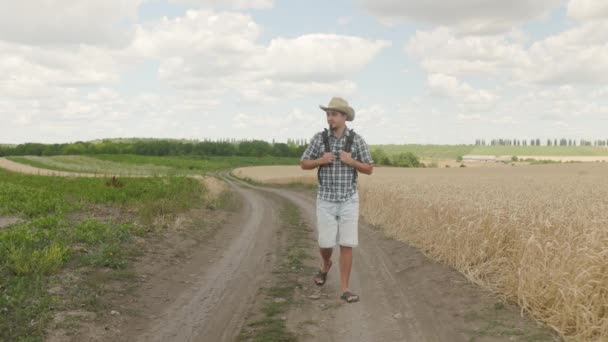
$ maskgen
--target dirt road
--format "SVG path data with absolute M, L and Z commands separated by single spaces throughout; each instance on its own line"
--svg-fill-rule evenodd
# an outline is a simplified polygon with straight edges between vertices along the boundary
M 457 271 L 432 261 L 415 248 L 403 243 L 385 238 L 379 231 L 363 223 L 360 227 L 360 246 L 355 249 L 351 288 L 361 296 L 361 302 L 348 305 L 339 299 L 340 289 L 337 250 L 326 286 L 318 288 L 313 284 L 312 275 L 300 280 L 304 286 L 296 292 L 296 301 L 286 317 L 288 329 L 302 341 L 450 341 L 554 341 L 559 339 L 547 329 L 519 314 L 518 309 L 472 284 Z M 282 243 L 277 233 L 281 229 L 280 209 L 286 200 L 295 203 L 312 228 L 315 220 L 315 196 L 309 191 L 285 188 L 255 187 L 224 175 L 231 188 L 241 199 L 240 210 L 209 238 L 192 248 L 185 258 L 169 263 L 160 259 L 140 266 L 139 273 L 146 285 L 138 290 L 137 299 L 132 304 L 124 303 L 120 310 L 135 313 L 117 318 L 106 326 L 106 331 L 91 334 L 87 340 L 106 341 L 234 341 L 254 303 L 258 289 L 273 278 L 272 270 Z M 307 260 L 308 266 L 317 267 L 319 259 Z M 318 256 L 314 247 L 309 254 Z
M 235 339 L 251 301 L 262 282 L 269 276 L 273 262 L 272 256 L 268 254 L 278 242 L 274 233 L 280 227 L 279 216 L 280 206 L 274 205 L 276 200 L 244 188 L 232 187 L 243 199 L 243 205 L 238 216 L 205 247 L 217 253 L 206 253 L 205 257 L 199 255 L 194 257 L 195 264 L 188 269 L 181 270 L 181 278 L 184 273 L 195 274 L 189 279 L 191 286 L 172 299 L 168 306 L 144 327 L 141 334 L 126 333 L 127 341 L 231 341 Z M 136 331 L 142 327 L 137 325 Z

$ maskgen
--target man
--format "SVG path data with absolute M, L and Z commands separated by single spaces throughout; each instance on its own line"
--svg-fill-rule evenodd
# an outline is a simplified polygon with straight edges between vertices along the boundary
M 319 168 L 318 174 L 319 184 L 317 198 L 317 219 L 318 241 L 323 264 L 314 279 L 315 283 L 320 286 L 325 284 L 328 272 L 332 264 L 331 258 L 334 246 L 340 245 L 340 269 L 342 293 L 341 298 L 349 303 L 359 301 L 359 296 L 351 291 L 349 287 L 349 280 L 352 267 L 352 249 L 358 245 L 358 232 L 359 198 L 357 190 L 357 171 L 371 176 L 373 169 L 373 161 L 368 146 L 361 136 L 346 127 L 346 121 L 354 121 L 355 112 L 345 100 L 334 96 L 327 107 L 319 106 L 326 114 L 329 131 L 317 133 L 301 157 L 301 168 L 307 170 Z

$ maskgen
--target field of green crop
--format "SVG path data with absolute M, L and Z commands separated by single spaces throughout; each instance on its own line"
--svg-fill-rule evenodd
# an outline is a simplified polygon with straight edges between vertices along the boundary
M 6 158 L 13 161 L 41 168 L 62 171 L 66 171 L 101 174 L 147 176 L 167 176 L 193 174 L 204 174 L 208 172 L 242 166 L 271 165 L 294 165 L 299 163 L 298 158 L 260 157 L 241 157 L 237 156 L 225 157 L 184 157 L 180 156 L 170 157 L 141 156 L 137 155 L 102 155 L 80 156 L 69 155 L 71 156 L 15 156 Z
M 468 154 L 477 155 L 492 155 L 515 156 L 608 156 L 608 148 L 603 147 L 583 146 L 529 146 L 525 147 L 521 146 L 477 146 Z
M 166 215 L 185 211 L 203 198 L 205 190 L 196 179 L 183 177 L 163 178 L 158 177 L 121 179 L 114 184 L 103 178 L 69 178 L 22 175 L 0 169 L 0 341 L 42 341 L 46 327 L 57 309 L 74 310 L 93 305 L 96 297 L 94 288 L 81 287 L 69 295 L 68 304 L 49 292 L 49 280 L 67 269 L 98 268 L 120 271 L 124 269 L 130 256 L 137 251 L 128 243 L 134 236 L 145 234 L 149 226 L 145 224 L 161 212 Z M 119 216 L 109 219 L 101 219 L 90 214 L 93 209 L 118 210 Z M 75 305 L 66 308 L 60 305 Z
M 381 148 L 387 155 L 392 156 L 407 152 L 411 152 L 419 158 L 455 159 L 456 157 L 469 154 L 474 146 L 468 145 L 373 145 L 369 147 L 373 151 Z
M 522 156 L 608 156 L 608 148 L 603 147 L 585 146 L 486 146 L 464 145 L 373 145 L 369 147 L 373 150 L 381 149 L 389 156 L 395 155 L 406 152 L 410 152 L 421 158 L 451 159 L 455 159 L 459 156 L 470 155 Z

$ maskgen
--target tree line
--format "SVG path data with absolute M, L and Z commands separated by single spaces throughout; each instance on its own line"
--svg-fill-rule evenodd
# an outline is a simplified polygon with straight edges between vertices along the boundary
M 105 139 L 98 141 L 78 142 L 57 144 L 25 143 L 14 146 L 0 145 L 0 156 L 18 156 L 29 155 L 40 156 L 73 155 L 118 154 L 131 154 L 149 156 L 237 156 L 260 157 L 268 156 L 300 158 L 307 146 L 306 139 L 289 139 L 288 143 L 268 142 L 260 140 L 253 140 L 237 141 L 233 139 L 205 140 L 201 141 L 189 140 L 161 139 Z M 403 167 L 426 167 L 412 152 L 406 152 L 390 156 L 381 149 L 377 149 L 371 152 L 376 165 L 383 165 Z
M 282 143 L 271 143 L 259 140 L 241 141 L 236 142 L 231 140 L 208 141 L 187 141 L 164 139 L 144 139 L 140 140 L 128 139 L 115 141 L 109 139 L 105 139 L 100 142 L 78 142 L 58 144 L 26 143 L 13 146 L 0 146 L 0 156 L 32 155 L 39 156 L 70 155 L 119 154 L 130 154 L 150 156 L 238 156 L 261 157 L 265 156 L 288 157 L 300 157 L 307 145 L 300 143 L 304 140 L 292 140 L 290 144 Z
M 548 139 L 545 141 L 541 141 L 541 139 L 505 139 L 501 138 L 499 139 L 492 139 L 488 142 L 484 139 L 476 139 L 475 146 L 596 146 L 603 147 L 608 146 L 608 139 L 604 140 L 592 140 L 580 139 L 577 143 L 577 139 L 569 139 L 563 138 L 559 139 Z

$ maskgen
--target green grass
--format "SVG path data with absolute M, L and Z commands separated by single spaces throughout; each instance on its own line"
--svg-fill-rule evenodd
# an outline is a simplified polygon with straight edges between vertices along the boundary
M 285 206 L 282 215 L 284 231 L 287 235 L 287 247 L 283 252 L 278 260 L 285 260 L 276 267 L 273 273 L 275 277 L 273 286 L 265 290 L 265 298 L 259 312 L 255 313 L 258 318 L 246 323 L 240 334 L 240 340 L 267 342 L 279 342 L 296 341 L 297 337 L 286 329 L 285 320 L 281 319 L 282 315 L 286 314 L 290 307 L 294 302 L 293 294 L 295 289 L 302 286 L 297 280 L 301 275 L 312 270 L 304 266 L 304 259 L 309 258 L 307 251 L 310 242 L 309 235 L 312 230 L 304 223 L 296 206 L 290 203 Z
M 244 166 L 269 165 L 295 165 L 299 163 L 299 158 L 263 157 L 242 157 L 236 156 L 218 157 L 175 156 L 164 157 L 111 154 L 75 156 L 48 156 L 44 157 L 34 156 L 13 156 L 7 158 L 16 162 L 50 170 L 119 175 L 153 175 L 151 176 L 198 174 Z
M 489 155 L 512 156 L 531 156 L 535 155 L 542 156 L 608 156 L 608 148 L 588 146 L 486 146 L 464 145 L 372 145 L 370 150 L 382 149 L 387 155 L 391 156 L 406 152 L 411 152 L 420 158 L 437 159 L 455 159 L 459 156 L 470 155 Z
M 0 169 L 0 214 L 21 217 L 22 221 L 0 229 L 0 341 L 41 341 L 44 337 L 45 328 L 52 317 L 52 310 L 59 305 L 59 299 L 47 292 L 49 279 L 68 267 L 119 270 L 127 268 L 130 256 L 136 253 L 129 243 L 135 235 L 144 235 L 148 226 L 139 224 L 161 214 L 168 215 L 183 211 L 202 201 L 204 190 L 197 180 L 183 177 L 167 178 L 136 178 L 120 179 L 122 187 L 109 186 L 105 178 L 77 178 L 45 177 L 17 174 Z M 101 205 L 139 213 L 139 219 L 121 223 L 110 220 L 101 221 L 89 215 L 88 208 Z M 87 212 L 87 216 L 76 219 L 68 214 Z M 86 253 L 77 252 L 77 248 L 84 249 Z M 90 300 L 96 298 L 89 296 L 81 299 Z

